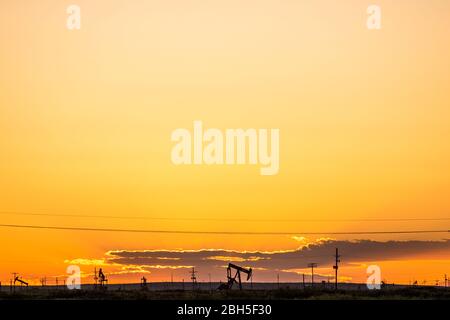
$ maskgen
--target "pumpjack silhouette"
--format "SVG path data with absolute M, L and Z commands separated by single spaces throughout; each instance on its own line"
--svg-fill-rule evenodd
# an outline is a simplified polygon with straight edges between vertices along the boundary
M 15 286 L 16 282 L 18 282 L 22 285 L 24 285 L 28 287 L 28 282 L 25 281 L 20 278 L 18 277 L 20 276 L 16 276 L 14 279 L 14 284 Z
M 100 268 L 98 273 L 99 283 L 100 287 L 105 287 L 105 285 L 106 285 L 108 281 L 105 275 L 102 270 L 102 268 Z
M 227 283 L 222 283 L 218 288 L 218 290 L 231 290 L 235 282 L 239 284 L 239 289 L 242 290 L 241 272 L 247 274 L 247 281 L 251 279 L 252 275 L 252 268 L 247 269 L 236 265 L 231 263 L 230 262 L 227 268 Z M 236 271 L 233 277 L 233 273 L 232 269 L 236 270 Z
M 147 279 L 143 276 L 141 279 L 141 290 L 146 291 L 148 290 L 147 281 Z
M 96 267 L 94 270 L 94 287 L 95 289 L 106 290 L 107 288 L 107 286 L 108 280 L 106 276 L 103 272 L 102 268 L 99 269 L 98 274 Z

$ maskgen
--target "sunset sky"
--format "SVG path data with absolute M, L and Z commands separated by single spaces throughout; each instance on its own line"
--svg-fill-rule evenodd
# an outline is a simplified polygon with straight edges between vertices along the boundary
M 79 264 L 89 283 L 94 266 L 102 266 L 112 282 L 137 282 L 144 273 L 150 282 L 187 279 L 190 266 L 199 268 L 199 281 L 206 281 L 210 272 L 214 281 L 225 280 L 227 261 L 255 268 L 254 281 L 275 281 L 278 272 L 282 281 L 298 281 L 308 262 L 319 262 L 318 279 L 332 274 L 334 247 L 339 246 L 342 256 L 341 280 L 365 282 L 367 264 L 380 265 L 383 278 L 390 282 L 433 281 L 450 273 L 450 237 L 449 233 L 360 235 L 333 235 L 326 232 L 425 230 L 450 230 L 450 0 L 342 0 L 95 0 L 16 0 L 0 2 L 0 224 L 76 227 L 194 231 L 284 232 L 292 235 L 230 235 L 126 233 L 23 229 L 0 227 L 0 282 L 9 283 L 12 271 L 37 284 L 40 277 L 64 277 L 68 264 Z M 280 170 L 276 176 L 261 176 L 257 165 L 175 166 L 171 161 L 171 132 L 178 128 L 192 128 L 193 120 L 201 120 L 206 128 L 280 128 Z M 367 30 L 367 6 L 376 3 L 382 9 L 382 30 Z M 73 3 L 81 7 L 81 30 L 66 29 L 67 7 Z M 304 235 L 308 232 L 320 232 L 324 235 Z

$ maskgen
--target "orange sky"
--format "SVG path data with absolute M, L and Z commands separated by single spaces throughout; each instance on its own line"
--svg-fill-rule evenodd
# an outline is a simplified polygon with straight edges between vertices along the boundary
M 75 0 L 81 8 L 82 30 L 66 30 L 66 2 L 54 0 L 21 0 L 0 2 L 0 223 L 114 228 L 237 231 L 280 231 L 302 236 L 301 232 L 437 229 L 449 229 L 449 221 L 367 222 L 243 222 L 93 218 L 89 215 L 133 217 L 282 219 L 450 218 L 450 97 L 449 93 L 450 73 L 450 2 L 441 0 L 377 1 L 382 10 L 382 30 L 375 31 L 366 29 L 366 8 L 371 2 L 361 0 L 279 1 L 213 1 Z M 272 251 L 297 249 L 300 244 L 289 236 L 219 236 L 97 233 L 0 228 L 0 280 L 6 282 L 14 270 L 33 280 L 43 275 L 65 274 L 66 261 L 77 259 L 103 259 L 109 250 L 202 249 L 208 248 Z M 193 120 L 201 120 L 207 128 L 280 128 L 280 173 L 275 176 L 259 176 L 259 166 L 174 166 L 170 160 L 170 133 L 177 128 L 191 128 Z M 392 280 L 407 282 L 414 277 L 441 278 L 449 263 L 449 249 L 422 258 L 404 257 L 400 261 L 382 262 Z M 358 236 L 375 240 L 442 240 L 447 234 Z M 86 218 L 12 215 L 7 212 L 78 214 Z M 346 276 L 363 279 L 365 274 L 349 268 Z M 407 276 L 402 272 L 407 261 L 414 262 Z M 425 268 L 430 259 L 441 262 Z M 332 237 L 341 240 L 354 240 L 348 236 Z

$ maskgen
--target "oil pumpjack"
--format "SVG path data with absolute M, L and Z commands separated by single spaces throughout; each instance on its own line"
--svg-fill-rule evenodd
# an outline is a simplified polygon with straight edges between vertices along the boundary
M 141 290 L 146 291 L 148 290 L 147 281 L 147 280 L 144 275 L 141 279 Z
M 101 267 L 98 271 L 98 273 L 96 268 L 94 268 L 94 288 L 97 289 L 102 289 L 106 290 L 107 288 L 107 286 L 108 280 L 106 276 L 103 272 L 102 268 Z
M 241 272 L 247 274 L 247 281 L 251 279 L 252 275 L 252 268 L 247 269 L 236 265 L 231 263 L 230 262 L 227 268 L 227 283 L 223 283 L 219 286 L 218 290 L 231 290 L 235 282 L 239 284 L 239 289 L 242 290 Z M 233 273 L 232 269 L 236 270 L 236 271 L 233 277 Z
M 14 287 L 17 281 L 18 282 L 22 285 L 24 285 L 28 287 L 28 282 L 27 282 L 23 280 L 22 279 L 22 278 L 17 275 L 14 278 Z
M 102 268 L 100 268 L 98 272 L 98 274 L 99 284 L 101 288 L 105 288 L 106 290 L 106 285 L 108 281 L 108 280 L 102 270 Z

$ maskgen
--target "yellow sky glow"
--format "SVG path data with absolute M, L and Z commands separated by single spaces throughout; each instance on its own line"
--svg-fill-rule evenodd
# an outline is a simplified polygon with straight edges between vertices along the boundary
M 12 215 L 7 212 L 120 216 L 167 217 L 174 219 L 198 218 L 269 219 L 338 219 L 450 217 L 450 158 L 450 2 L 438 0 L 422 1 L 377 1 L 383 11 L 381 31 L 371 31 L 366 28 L 368 2 L 359 0 L 281 1 L 121 0 L 75 1 L 81 8 L 82 26 L 80 31 L 66 30 L 66 2 L 54 0 L 19 0 L 0 3 L 0 210 L 1 224 L 18 224 L 141 229 L 291 232 L 299 238 L 302 232 L 449 229 L 448 221 L 369 222 L 365 221 L 303 222 L 160 220 Z M 0 279 L 6 283 L 13 271 L 38 279 L 39 275 L 64 275 L 67 259 L 102 259 L 109 250 L 226 248 L 236 250 L 293 250 L 300 244 L 290 236 L 250 236 L 126 234 L 0 228 Z M 201 120 L 207 128 L 280 128 L 280 170 L 277 176 L 259 176 L 259 166 L 174 166 L 170 160 L 170 133 L 177 128 L 191 128 L 194 120 Z M 359 236 L 376 240 L 441 240 L 447 234 Z M 384 262 L 394 281 L 408 282 L 413 277 L 400 274 L 406 262 Z M 414 268 L 418 277 L 442 277 L 443 266 L 426 268 L 418 261 Z M 436 254 L 429 259 L 448 261 L 448 254 Z M 354 238 L 346 236 L 332 237 L 342 240 Z M 132 274 L 128 280 L 139 281 Z

